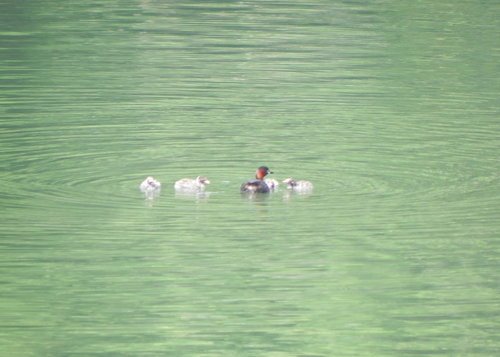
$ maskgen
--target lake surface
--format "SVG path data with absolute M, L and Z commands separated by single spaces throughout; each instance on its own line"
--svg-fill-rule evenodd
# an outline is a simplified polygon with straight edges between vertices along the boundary
M 84 1 L 5 2 L 0 5 L 0 355 L 13 356 L 491 356 L 500 354 L 500 219 L 500 84 L 499 2 L 419 1 L 415 2 L 281 1 Z M 239 187 L 261 165 L 269 166 L 278 180 L 291 176 L 312 181 L 316 187 L 311 195 L 290 194 L 283 186 L 268 196 L 252 199 L 240 196 Z M 175 179 L 207 175 L 211 182 L 206 195 L 178 195 L 172 187 Z M 146 199 L 137 186 L 150 174 L 164 185 L 158 198 Z

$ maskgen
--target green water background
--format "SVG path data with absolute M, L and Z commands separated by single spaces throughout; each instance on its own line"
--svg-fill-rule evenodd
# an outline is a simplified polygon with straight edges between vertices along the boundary
M 271 1 L 69 1 L 10 1 L 0 4 L 0 354 L 7 356 L 408 356 L 493 356 L 500 352 L 499 218 L 500 196 L 499 48 L 500 6 L 497 1 L 391 1 L 357 2 L 337 1 L 293 2 Z M 290 176 L 313 181 L 315 189 L 312 195 L 292 195 L 282 187 L 267 198 L 253 200 L 239 196 L 239 186 L 262 163 L 270 167 L 279 181 Z M 172 190 L 175 179 L 203 174 L 213 181 L 204 197 L 179 195 Z M 151 174 L 164 184 L 160 196 L 150 201 L 139 192 L 138 184 Z

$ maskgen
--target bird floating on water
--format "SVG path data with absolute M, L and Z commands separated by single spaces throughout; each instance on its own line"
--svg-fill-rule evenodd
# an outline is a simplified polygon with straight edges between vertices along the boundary
M 157 190 L 159 190 L 161 187 L 161 183 L 153 177 L 149 176 L 140 184 L 140 190 L 145 193 L 150 192 Z
M 310 192 L 312 191 L 314 186 L 313 185 L 310 181 L 304 180 L 296 180 L 290 177 L 282 181 L 286 185 L 287 189 L 297 192 L 302 193 Z
M 179 180 L 175 182 L 174 186 L 175 190 L 180 191 L 188 191 L 195 192 L 204 191 L 206 187 L 206 185 L 210 184 L 210 182 L 208 178 L 204 176 L 199 176 L 194 179 L 188 178 L 184 178 Z
M 269 193 L 270 189 L 268 185 L 264 179 L 267 174 L 272 174 L 269 168 L 265 166 L 261 166 L 256 170 L 255 179 L 250 180 L 242 184 L 240 190 L 243 193 Z

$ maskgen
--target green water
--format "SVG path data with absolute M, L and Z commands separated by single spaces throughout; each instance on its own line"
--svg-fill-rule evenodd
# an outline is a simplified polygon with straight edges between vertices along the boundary
M 493 356 L 499 354 L 500 306 L 500 224 L 499 17 L 500 5 L 495 1 L 299 1 L 295 2 L 269 1 L 53 1 L 9 1 L 0 4 L 0 356 Z M 269 166 L 278 180 L 291 176 L 312 181 L 316 188 L 311 195 L 290 194 L 282 187 L 267 197 L 252 200 L 239 194 L 239 185 L 262 164 Z M 205 197 L 174 194 L 174 180 L 206 174 L 212 182 Z M 150 174 L 164 184 L 159 198 L 146 199 L 137 187 Z

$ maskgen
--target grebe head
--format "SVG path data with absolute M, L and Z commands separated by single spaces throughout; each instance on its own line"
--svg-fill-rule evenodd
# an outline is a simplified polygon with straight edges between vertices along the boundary
M 256 178 L 260 180 L 264 179 L 264 178 L 267 174 L 271 174 L 274 172 L 271 172 L 269 168 L 265 166 L 262 166 L 258 168 L 256 172 Z
M 290 177 L 291 178 L 287 178 L 281 182 L 286 183 L 284 184 L 288 185 L 288 187 L 292 187 L 296 186 L 296 180 L 294 180 L 294 179 Z
M 159 181 L 158 181 L 152 177 L 150 176 L 148 176 L 146 180 L 148 185 L 152 187 L 159 187 L 160 185 Z
M 196 179 L 197 182 L 204 185 L 209 184 L 210 184 L 210 182 L 207 177 L 203 176 L 198 176 Z

